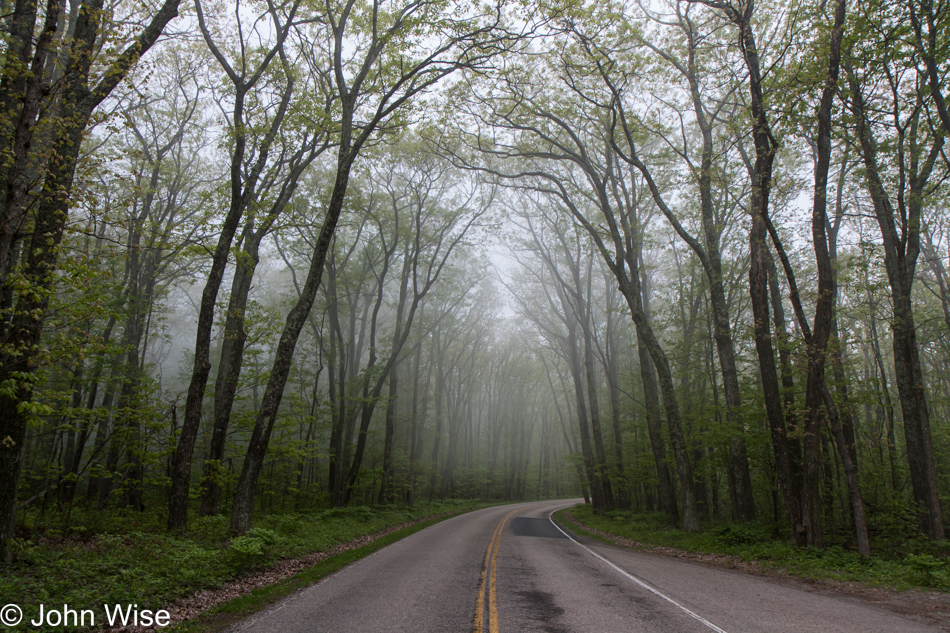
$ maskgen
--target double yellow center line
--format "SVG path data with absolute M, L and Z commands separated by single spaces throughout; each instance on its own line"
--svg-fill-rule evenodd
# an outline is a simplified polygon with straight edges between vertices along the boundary
M 473 633 L 484 633 L 486 580 L 488 580 L 488 633 L 499 633 L 496 596 L 496 560 L 502 531 L 508 519 L 519 510 L 513 510 L 503 517 L 496 527 L 487 548 L 481 573 L 479 579 Z

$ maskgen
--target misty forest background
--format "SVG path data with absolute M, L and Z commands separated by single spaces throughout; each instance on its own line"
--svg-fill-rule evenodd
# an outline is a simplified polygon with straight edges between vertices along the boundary
M 658 513 L 687 532 L 724 524 L 760 524 L 800 546 L 844 545 L 866 555 L 914 539 L 943 541 L 950 486 L 950 242 L 947 74 L 950 67 L 950 5 L 941 1 L 684 0 L 647 3 L 601 0 L 493 4 L 453 0 L 282 0 L 154 4 L 96 0 L 5 0 L 0 39 L 0 549 L 8 559 L 39 534 L 81 534 L 90 515 L 155 516 L 175 534 L 204 517 L 226 516 L 232 534 L 244 534 L 262 516 L 303 514 L 350 505 L 416 504 L 440 499 L 517 500 L 584 495 L 596 510 Z

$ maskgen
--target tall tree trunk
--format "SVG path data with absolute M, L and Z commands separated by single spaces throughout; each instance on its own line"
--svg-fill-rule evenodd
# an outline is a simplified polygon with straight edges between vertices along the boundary
M 637 347 L 639 357 L 641 378 L 644 396 L 645 412 L 648 434 L 659 484 L 658 497 L 659 509 L 674 518 L 678 517 L 679 513 L 675 490 L 666 457 L 666 446 L 662 431 L 661 420 L 660 398 L 655 369 L 651 358 L 644 342 L 638 338 Z
M 185 403 L 184 417 L 172 461 L 172 476 L 169 504 L 168 529 L 180 531 L 186 529 L 191 478 L 192 460 L 200 422 L 205 391 L 212 366 L 210 359 L 212 330 L 214 325 L 214 312 L 220 287 L 223 280 L 232 243 L 245 207 L 243 180 L 243 157 L 246 150 L 247 138 L 243 122 L 243 105 L 247 89 L 240 85 L 235 96 L 235 135 L 230 170 L 230 204 L 219 234 L 199 306 L 193 366 Z
M 905 438 L 913 492 L 922 531 L 931 539 L 942 540 L 945 536 L 931 436 L 930 419 L 921 367 L 912 302 L 912 288 L 920 244 L 919 238 L 921 211 L 924 199 L 923 189 L 938 157 L 942 155 L 944 134 L 937 134 L 930 152 L 911 175 L 906 203 L 907 217 L 903 234 L 899 236 L 895 221 L 896 213 L 885 189 L 878 165 L 877 145 L 867 118 L 862 88 L 851 68 L 847 71 L 851 95 L 851 106 L 860 143 L 865 170 L 865 177 L 884 245 L 884 261 L 890 288 L 893 314 L 892 329 L 895 375 L 903 417 Z
M 414 507 L 417 481 L 417 465 L 422 453 L 423 444 L 422 439 L 424 434 L 428 401 L 428 393 L 431 371 L 427 368 L 424 386 L 420 394 L 422 345 L 422 341 L 417 341 L 412 370 L 413 374 L 412 406 L 410 417 L 410 439 L 408 455 L 409 459 L 408 485 L 406 502 L 410 507 Z
M 228 426 L 237 390 L 247 336 L 244 326 L 246 310 L 254 273 L 259 260 L 259 245 L 264 234 L 263 230 L 254 232 L 253 223 L 249 221 L 242 240 L 243 244 L 242 254 L 237 258 L 226 312 L 220 357 L 214 391 L 213 425 L 211 442 L 202 477 L 202 495 L 200 516 L 211 516 L 219 513 L 221 504 L 221 479 L 223 475 L 221 464 L 224 457 Z
M 584 468 L 591 494 L 591 499 L 593 507 L 598 510 L 604 509 L 604 502 L 600 479 L 596 467 L 596 460 L 592 444 L 589 425 L 583 375 L 576 332 L 577 327 L 576 321 L 572 320 L 568 326 L 568 348 L 570 370 L 574 387 L 578 425 L 580 434 Z
M 611 411 L 611 426 L 613 434 L 614 455 L 618 487 L 615 491 L 617 505 L 628 510 L 630 504 L 624 470 L 623 445 L 620 415 L 619 378 L 617 363 L 617 355 L 616 326 L 613 315 L 608 306 L 605 351 L 605 361 L 604 365 Z
M 195 4 L 199 26 L 206 44 L 222 67 L 235 92 L 230 124 L 230 130 L 233 140 L 229 169 L 230 200 L 200 302 L 192 374 L 188 389 L 181 431 L 173 458 L 173 473 L 169 505 L 168 529 L 182 530 L 186 527 L 192 463 L 195 443 L 202 415 L 204 396 L 212 365 L 210 361 L 211 339 L 217 298 L 227 265 L 232 243 L 242 216 L 259 194 L 258 187 L 262 175 L 268 164 L 268 157 L 285 117 L 294 89 L 294 78 L 287 72 L 289 67 L 283 48 L 298 4 L 292 4 L 286 25 L 275 23 L 276 38 L 273 45 L 261 58 L 256 68 L 247 68 L 247 58 L 241 57 L 239 71 L 235 71 L 222 55 L 205 23 L 201 3 Z M 251 166 L 245 165 L 250 126 L 245 122 L 247 97 L 265 74 L 275 57 L 280 57 L 287 80 L 267 129 L 262 137 L 250 137 L 257 145 L 256 159 Z M 225 385 L 232 378 L 231 372 L 240 370 L 240 357 L 232 348 L 226 360 L 231 364 L 224 379 Z M 279 192 L 277 205 L 292 193 L 292 186 Z M 246 266 L 243 272 L 252 278 L 254 268 Z M 218 402 L 217 412 L 222 414 L 223 399 Z M 266 233 L 266 228 L 262 227 L 259 232 Z
M 351 168 L 358 150 L 350 151 L 349 143 L 343 143 L 338 154 L 337 175 L 319 236 L 312 255 L 308 272 L 298 300 L 288 314 L 275 354 L 271 371 L 242 467 L 242 471 L 236 488 L 231 520 L 231 530 L 242 534 L 251 526 L 255 493 L 258 479 L 290 370 L 297 341 L 309 315 L 322 278 L 324 265 L 343 206 Z
M 592 332 L 589 317 L 589 311 L 585 305 L 582 318 L 586 320 L 584 330 L 584 373 L 587 389 L 587 396 L 590 408 L 590 418 L 596 461 L 595 475 L 598 479 L 603 497 L 603 509 L 607 511 L 614 509 L 615 505 L 604 441 L 601 423 L 598 389 L 594 363 Z
M 729 19 L 739 30 L 739 45 L 748 73 L 749 100 L 752 122 L 751 129 L 755 155 L 750 171 L 751 189 L 749 206 L 752 222 L 750 233 L 750 290 L 754 321 L 756 349 L 778 473 L 779 483 L 784 496 L 795 540 L 801 544 L 807 542 L 808 534 L 814 534 L 814 527 L 797 501 L 798 493 L 793 477 L 793 470 L 781 404 L 771 338 L 768 304 L 768 213 L 774 158 L 778 145 L 771 132 L 763 95 L 762 79 L 756 41 L 753 30 L 754 0 L 749 0 L 741 10 L 732 5 L 725 6 L 725 11 Z
M 876 323 L 875 306 L 871 305 L 869 313 L 870 335 L 870 343 L 873 353 L 875 364 L 880 377 L 878 388 L 879 405 L 882 410 L 882 415 L 886 421 L 886 434 L 892 487 L 896 490 L 900 488 L 896 460 L 897 453 L 895 431 L 894 407 L 891 399 L 886 369 L 880 347 Z
M 382 505 L 388 503 L 391 497 L 390 493 L 391 481 L 394 477 L 393 458 L 393 446 L 395 431 L 396 402 L 398 390 L 398 364 L 394 364 L 390 373 L 389 386 L 385 419 L 383 466 L 378 502 Z
M 681 515 L 683 529 L 687 531 L 695 531 L 699 529 L 699 521 L 693 473 L 688 454 L 688 445 L 682 428 L 672 375 L 668 359 L 651 326 L 647 310 L 649 296 L 648 290 L 641 281 L 639 260 L 640 256 L 639 248 L 635 253 L 628 250 L 626 260 L 630 273 L 622 278 L 621 288 L 632 314 L 638 337 L 648 351 L 657 375 L 659 390 L 663 398 L 663 405 L 669 430 L 680 487 Z
M 799 487 L 782 404 L 783 398 L 779 385 L 771 334 L 771 322 L 769 308 L 769 271 L 771 259 L 767 251 L 767 229 L 761 216 L 753 215 L 750 236 L 750 292 L 758 367 L 772 444 L 779 487 L 782 494 L 793 537 L 798 545 L 805 545 L 805 529 L 802 525 L 802 512 Z
M 326 292 L 328 303 L 327 311 L 330 328 L 330 349 L 329 392 L 332 408 L 332 424 L 329 445 L 328 474 L 328 484 L 332 507 L 341 507 L 343 502 L 344 467 L 345 463 L 344 446 L 349 407 L 346 402 L 346 391 L 348 380 L 348 370 L 353 371 L 352 365 L 348 361 L 348 353 L 339 316 L 339 298 L 337 293 L 336 268 L 332 251 L 329 256 L 327 267 L 328 276 Z
M 712 181 L 713 163 L 713 142 L 712 129 L 702 102 L 695 56 L 695 45 L 692 23 L 686 30 L 689 41 L 689 49 L 687 73 L 692 101 L 703 140 L 700 169 L 698 176 L 700 196 L 700 207 L 703 229 L 704 249 L 693 248 L 698 252 L 702 250 L 704 270 L 709 282 L 709 296 L 713 314 L 714 335 L 726 404 L 726 418 L 732 438 L 730 449 L 732 479 L 735 490 L 734 498 L 736 519 L 741 522 L 753 521 L 755 517 L 753 493 L 746 446 L 743 437 L 744 431 L 740 413 L 742 406 L 733 338 L 723 276 L 721 253 L 721 228 L 716 220 Z
M 433 338 L 433 352 L 436 358 L 435 379 L 434 412 L 436 419 L 433 444 L 430 457 L 431 475 L 429 489 L 429 501 L 434 500 L 438 489 L 440 452 L 445 418 L 443 411 L 443 406 L 445 387 L 444 358 L 446 344 L 442 346 L 442 330 L 437 329 Z
M 69 63 L 63 75 L 59 123 L 52 144 L 52 150 L 37 208 L 29 248 L 26 253 L 22 277 L 30 289 L 20 297 L 11 320 L 5 318 L 0 328 L 8 348 L 14 350 L 15 357 L 0 356 L 0 383 L 15 385 L 11 393 L 0 395 L 0 562 L 7 557 L 7 544 L 13 533 L 17 492 L 25 443 L 27 416 L 20 405 L 29 402 L 33 396 L 31 383 L 15 377 L 21 373 L 36 374 L 39 360 L 35 352 L 43 329 L 60 246 L 68 218 L 69 200 L 84 131 L 94 110 L 126 76 L 141 54 L 150 48 L 170 20 L 178 15 L 178 0 L 167 0 L 129 46 L 116 58 L 97 85 L 89 86 L 93 55 L 100 34 L 103 0 L 93 0 L 83 4 L 76 22 Z M 55 32 L 57 10 L 47 11 L 47 23 L 36 44 L 45 46 Z M 0 297 L 13 297 L 7 285 L 7 268 L 2 268 Z M 13 259 L 5 253 L 0 258 L 0 266 L 12 265 Z M 29 118 L 28 108 L 19 114 Z M 23 141 L 28 148 L 30 134 Z M 12 178 L 14 189 L 21 186 Z M 32 35 L 23 42 L 32 41 Z
M 441 479 L 440 498 L 445 499 L 453 495 L 455 489 L 454 484 L 454 472 L 459 440 L 459 428 L 461 424 L 458 414 L 457 407 L 451 407 L 452 413 L 447 420 L 448 430 L 448 440 L 445 463 Z

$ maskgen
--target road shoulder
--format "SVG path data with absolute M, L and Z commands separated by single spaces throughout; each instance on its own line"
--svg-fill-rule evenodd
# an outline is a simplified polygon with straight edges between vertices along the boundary
M 950 594 L 937 591 L 914 590 L 900 591 L 866 585 L 862 583 L 837 581 L 829 579 L 807 579 L 791 575 L 773 567 L 761 565 L 756 561 L 744 561 L 734 556 L 692 552 L 670 547 L 649 545 L 584 525 L 571 514 L 570 509 L 555 512 L 552 517 L 562 529 L 567 531 L 580 542 L 589 545 L 604 545 L 667 557 L 748 574 L 766 577 L 769 581 L 810 593 L 822 594 L 883 608 L 920 623 L 950 631 Z

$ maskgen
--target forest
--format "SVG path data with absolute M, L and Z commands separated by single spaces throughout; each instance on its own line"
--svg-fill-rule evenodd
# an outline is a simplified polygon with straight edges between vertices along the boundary
M 950 6 L 942 0 L 547 0 L 541 3 L 453 0 L 145 0 L 6 0 L 0 44 L 0 558 L 9 561 L 43 525 L 68 535 L 81 513 L 157 513 L 169 533 L 185 533 L 202 517 L 227 517 L 229 534 L 244 535 L 262 516 L 458 499 L 492 502 L 583 496 L 596 512 L 658 513 L 687 533 L 715 525 L 759 524 L 798 547 L 844 546 L 865 556 L 907 539 L 944 541 L 950 482 L 950 234 L 947 76 L 950 69 Z

